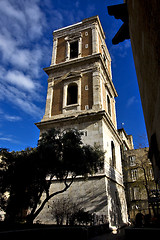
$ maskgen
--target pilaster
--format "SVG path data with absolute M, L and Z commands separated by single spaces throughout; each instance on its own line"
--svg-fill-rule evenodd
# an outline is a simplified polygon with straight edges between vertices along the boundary
M 56 64 L 56 60 L 57 48 L 57 39 L 56 37 L 53 41 L 53 49 L 52 53 L 51 66 Z
M 53 89 L 54 83 L 53 79 L 50 79 L 49 77 L 48 82 L 48 88 L 47 93 L 46 104 L 45 113 L 43 117 L 43 120 L 46 120 L 50 118 L 51 116 L 52 103 L 53 97 Z
M 93 72 L 92 76 L 93 82 L 93 105 L 92 109 L 94 110 L 98 110 L 102 109 L 101 94 L 101 77 L 100 70 L 98 67 L 97 70 Z
M 97 24 L 94 24 L 92 28 L 92 53 L 95 54 L 99 52 L 99 46 L 98 35 Z

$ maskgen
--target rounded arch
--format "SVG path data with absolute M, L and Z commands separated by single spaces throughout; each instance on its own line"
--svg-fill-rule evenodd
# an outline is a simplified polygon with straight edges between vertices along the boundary
M 67 105 L 69 105 L 76 104 L 78 100 L 78 85 L 75 83 L 71 83 L 68 85 L 67 94 Z

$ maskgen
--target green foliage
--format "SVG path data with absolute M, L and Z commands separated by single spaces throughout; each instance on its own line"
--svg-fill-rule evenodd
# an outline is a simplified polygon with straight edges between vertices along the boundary
M 0 206 L 7 214 L 8 220 L 13 222 L 18 221 L 28 221 L 32 222 L 34 219 L 41 211 L 47 202 L 54 196 L 67 190 L 73 182 L 76 176 L 79 175 L 86 177 L 90 174 L 93 174 L 103 167 L 104 157 L 104 153 L 98 148 L 82 145 L 81 135 L 82 134 L 75 130 L 69 130 L 61 132 L 60 130 L 52 129 L 43 133 L 40 138 L 37 148 L 29 148 L 20 152 L 10 152 L 5 149 L 1 149 L 0 154 L 2 157 L 0 163 Z M 51 186 L 53 177 L 63 182 L 65 187 L 61 190 L 56 192 L 50 192 L 50 186 Z M 45 199 L 41 202 L 41 197 L 45 192 Z M 5 197 L 7 192 L 9 194 L 9 198 Z M 67 181 L 68 176 L 70 176 L 70 182 Z

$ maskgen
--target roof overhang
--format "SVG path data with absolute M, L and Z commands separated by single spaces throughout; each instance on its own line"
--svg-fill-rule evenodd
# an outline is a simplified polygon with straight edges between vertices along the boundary
M 121 4 L 109 6 L 107 7 L 108 9 L 108 14 L 111 16 L 113 16 L 117 19 L 121 19 L 123 22 L 122 26 L 120 28 L 112 40 L 112 43 L 115 45 L 121 42 L 122 42 L 126 39 L 130 39 L 129 30 L 129 21 L 128 14 L 127 3 L 123 3 L 125 4 Z

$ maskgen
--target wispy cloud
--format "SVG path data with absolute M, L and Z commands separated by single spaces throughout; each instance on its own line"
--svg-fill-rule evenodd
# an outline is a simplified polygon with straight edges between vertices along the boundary
M 133 96 L 129 98 L 126 105 L 127 108 L 131 107 L 132 105 L 138 102 L 137 98 L 134 96 Z
M 41 118 L 43 115 L 43 109 L 40 108 L 42 107 L 39 107 L 34 103 L 31 95 L 27 95 L 27 93 L 22 92 L 19 90 L 17 88 L 8 86 L 7 89 L 5 86 L 1 85 L 0 86 L 0 94 L 1 98 L 6 99 L 11 102 L 11 103 L 19 108 L 24 112 L 30 115 L 34 118 Z
M 95 15 L 95 5 L 93 1 L 91 2 L 90 0 L 86 0 L 84 9 L 84 2 L 80 0 L 74 1 L 64 1 L 58 0 L 54 3 L 50 0 L 44 0 L 43 3 L 46 10 L 48 14 L 49 24 L 52 26 L 53 30 L 75 23 L 82 20 L 83 19 Z M 50 10 L 47 11 L 47 8 L 48 9 Z
M 110 52 L 113 64 L 115 64 L 115 54 L 117 57 L 117 55 L 121 58 L 125 58 L 127 56 L 129 48 L 131 48 L 131 45 L 130 40 L 125 40 L 125 41 L 120 43 L 116 45 L 112 45 L 111 49 L 110 47 Z
M 8 136 L 10 137 L 7 136 L 5 137 L 0 137 L 0 141 L 8 142 L 16 144 L 20 144 L 20 141 L 14 140 L 16 139 L 12 136 L 13 137 Z
M 53 30 L 60 27 L 74 23 L 81 20 L 94 12 L 95 8 L 94 5 L 89 2 L 86 3 L 86 10 L 84 13 L 81 9 L 81 1 L 77 0 L 75 3 L 63 2 L 63 7 L 60 1 L 56 4 L 55 4 L 49 0 L 42 1 L 38 0 L 23 0 L 19 1 L 13 0 L 1 0 L 0 17 L 0 52 L 1 56 L 0 71 L 0 99 L 3 101 L 8 101 L 19 109 L 33 117 L 42 117 L 43 111 L 39 105 L 39 101 L 43 101 L 41 81 L 39 78 L 41 71 L 43 62 L 47 62 L 49 58 L 49 54 L 48 43 L 50 44 L 44 34 L 47 29 Z M 75 8 L 70 11 L 70 6 L 72 8 L 74 3 Z M 43 7 L 45 7 L 45 11 L 43 11 Z
M 14 122 L 20 121 L 23 119 L 21 117 L 17 116 L 13 116 L 5 114 L 4 117 L 7 121 Z
M 27 90 L 34 90 L 35 88 L 35 84 L 34 82 L 29 76 L 25 75 L 23 74 L 25 73 L 15 70 L 9 70 L 6 74 L 5 79 L 10 83 L 20 88 Z
M 16 144 L 20 144 L 20 141 L 17 140 L 16 137 L 10 134 L 5 134 L 1 132 L 0 133 L 0 143 L 3 142 L 8 142 Z
M 10 122 L 15 122 L 23 120 L 22 119 L 20 116 L 17 116 L 5 113 L 4 112 L 1 108 L 0 110 L 0 120 L 6 120 Z

